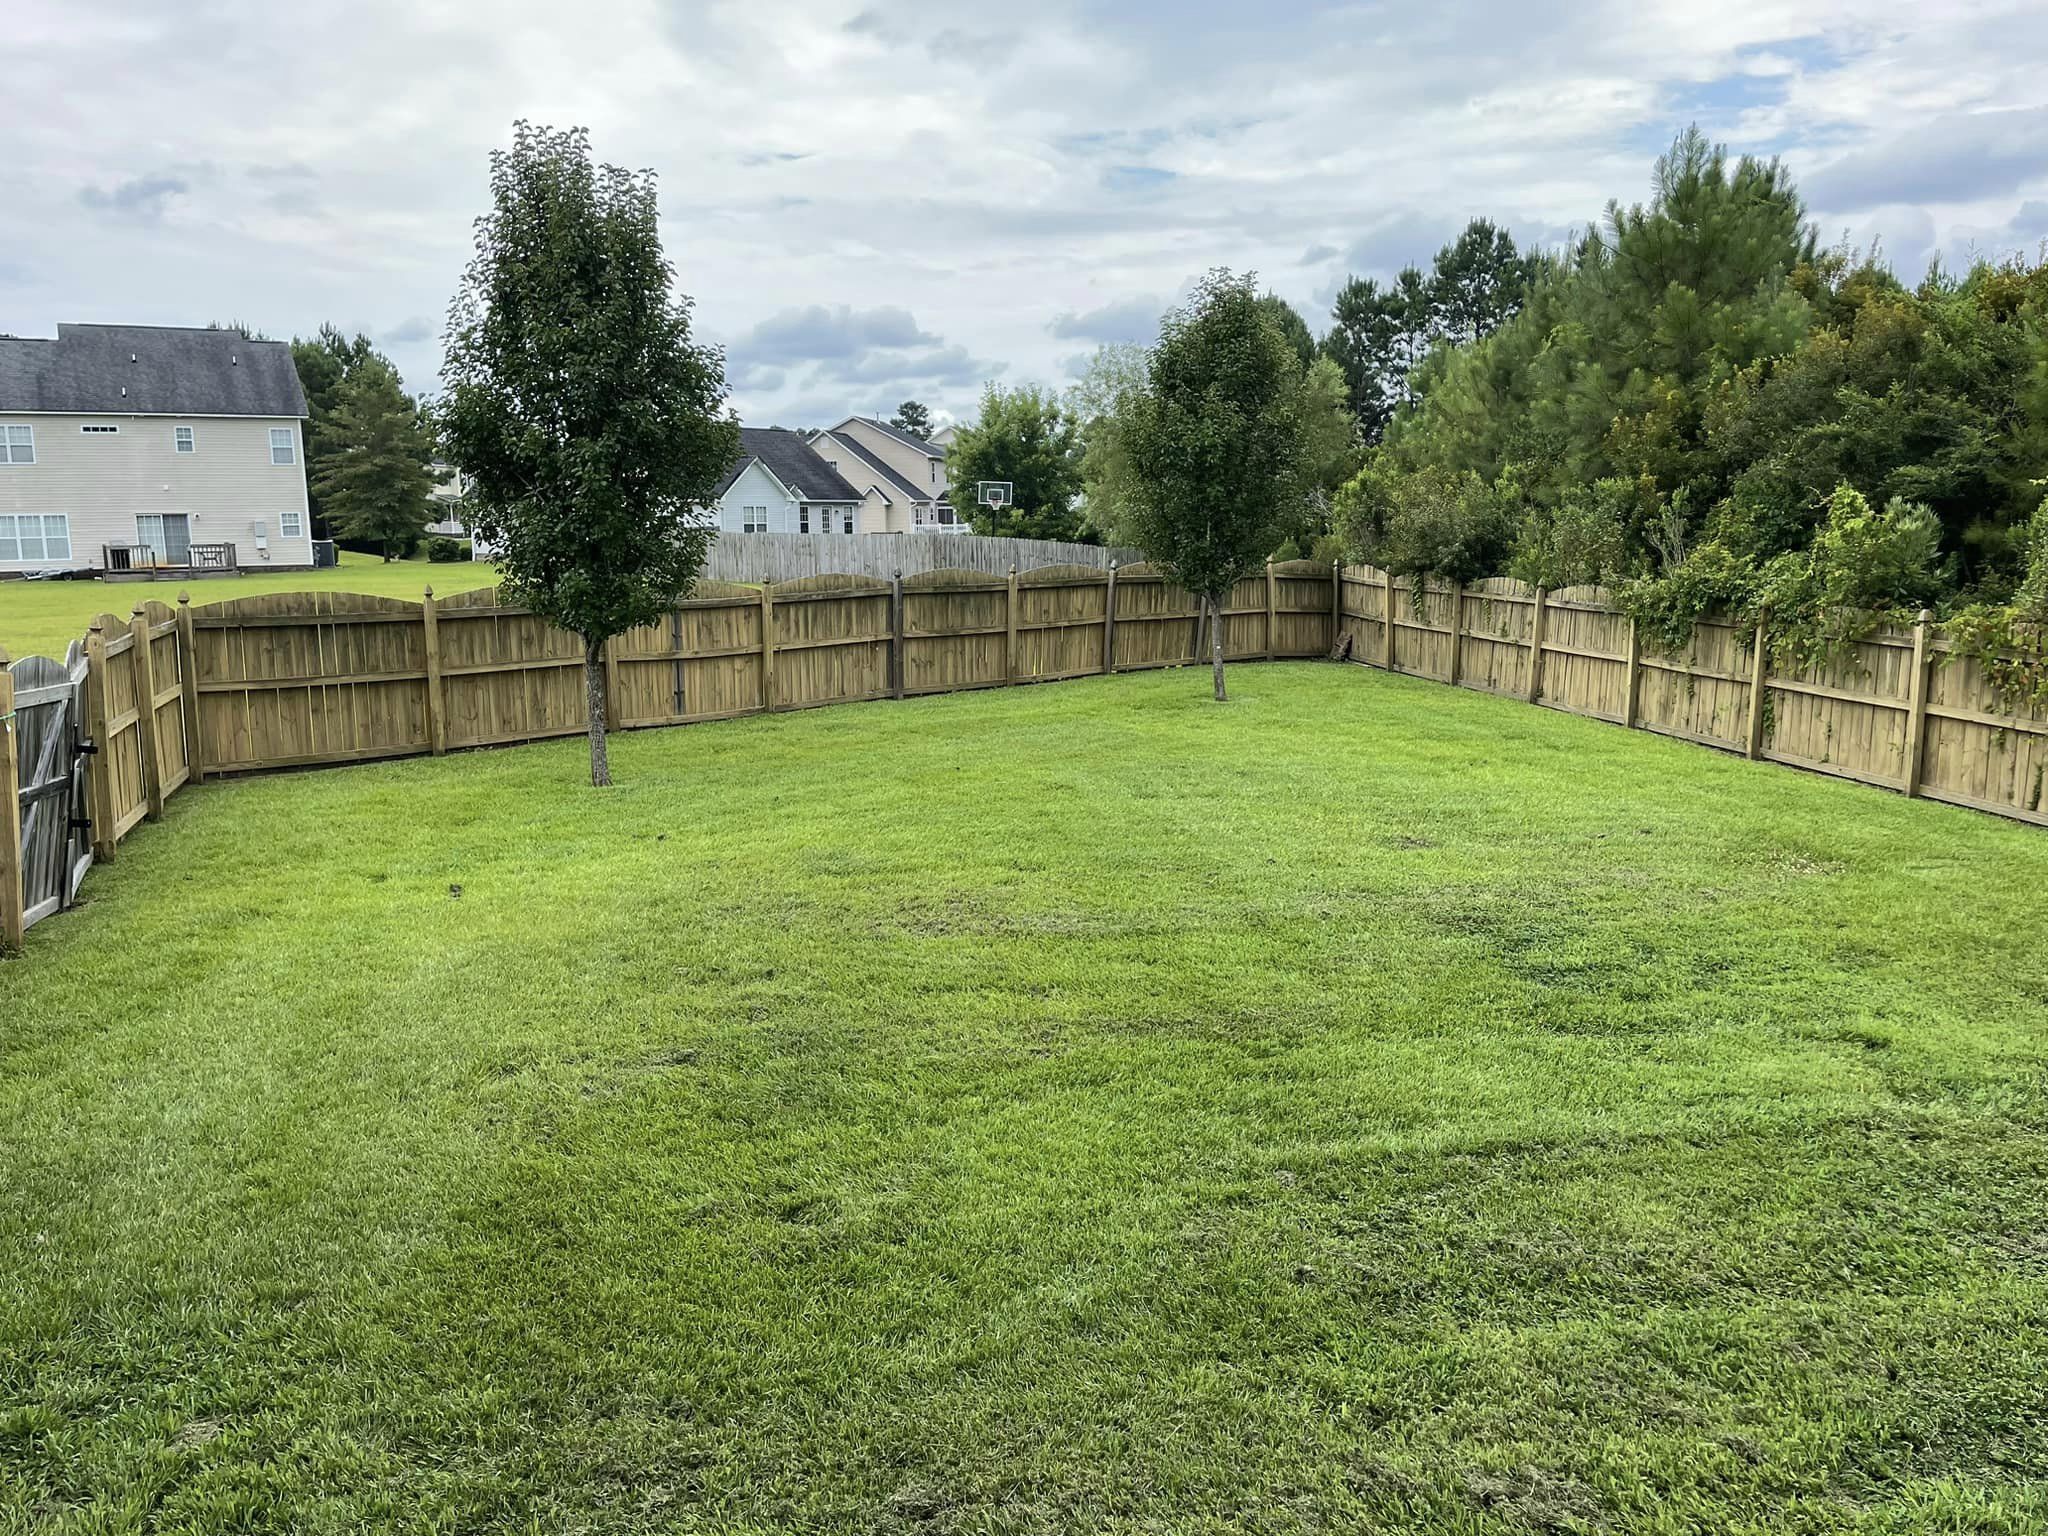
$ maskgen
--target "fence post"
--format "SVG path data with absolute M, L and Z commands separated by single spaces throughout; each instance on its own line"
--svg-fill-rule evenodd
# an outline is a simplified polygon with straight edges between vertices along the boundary
M 1383 569 L 1383 667 L 1391 672 L 1395 667 L 1397 650 L 1396 641 L 1395 603 L 1396 591 L 1392 571 Z
M 1640 665 L 1639 632 L 1637 621 L 1631 617 L 1628 627 L 1625 654 L 1625 698 L 1623 722 L 1625 728 L 1632 729 L 1636 727 L 1639 710 Z
M 142 769 L 147 820 L 161 819 L 164 801 L 155 709 L 156 686 L 149 621 L 144 604 L 137 602 L 131 612 L 130 633 L 132 637 L 138 702 L 138 743 Z
M 1449 684 L 1456 687 L 1460 680 L 1462 655 L 1464 583 L 1460 582 L 1453 585 L 1450 597 L 1451 607 L 1451 621 L 1449 647 Z
M 1018 570 L 1014 562 L 1010 567 L 1007 580 L 1006 623 L 1006 652 L 1005 683 L 1016 682 L 1017 647 Z
M 764 581 L 761 586 L 760 611 L 761 641 L 760 662 L 760 706 L 763 711 L 772 710 L 774 695 L 774 660 L 775 656 L 773 598 L 773 583 Z
M 115 854 L 111 742 L 109 738 L 106 677 L 107 665 L 103 617 L 93 619 L 88 631 L 86 648 L 88 664 L 86 684 L 88 730 L 93 746 L 92 761 L 88 767 L 88 809 L 95 860 L 109 863 Z
M 182 708 L 190 782 L 201 783 L 205 777 L 196 671 L 196 634 L 188 591 L 180 590 L 179 599 L 177 639 L 180 650 L 180 674 L 182 689 Z
M 891 647 L 890 652 L 892 696 L 900 701 L 905 695 L 906 687 L 905 676 L 906 660 L 903 579 L 903 572 L 898 568 L 893 574 L 891 582 Z
M 1761 756 L 1764 724 L 1765 676 L 1765 625 L 1759 621 L 1754 632 L 1751 682 L 1746 740 L 1746 756 L 1753 761 Z
M 1270 662 L 1276 658 L 1275 634 L 1276 626 L 1276 583 L 1272 561 L 1269 557 L 1265 563 L 1266 615 L 1265 630 L 1265 659 Z
M 429 585 L 424 591 L 422 602 L 423 634 L 426 680 L 426 703 L 430 748 L 433 755 L 444 755 L 447 748 L 446 714 L 441 665 L 441 653 L 438 637 L 438 606 L 432 589 Z
M 1334 658 L 1338 647 L 1343 643 L 1343 564 L 1341 559 L 1333 559 L 1332 602 L 1331 610 L 1332 633 L 1326 654 Z
M 18 738 L 15 721 L 15 688 L 5 647 L 0 647 L 0 952 L 20 951 L 25 937 L 25 876 L 20 809 Z
M 1102 670 L 1105 675 L 1115 673 L 1115 636 L 1118 562 L 1112 559 L 1109 566 L 1105 602 L 1105 616 L 1102 653 Z
M 1905 750 L 1906 755 L 1904 792 L 1908 797 L 1918 797 L 1921 785 L 1928 687 L 1928 653 L 1929 629 L 1933 616 L 1930 610 L 1922 609 L 1918 615 L 1915 627 Z
M 1527 702 L 1536 703 L 1541 696 L 1542 686 L 1544 643 L 1547 629 L 1547 588 L 1539 585 L 1535 592 L 1531 624 L 1531 651 L 1527 697 Z

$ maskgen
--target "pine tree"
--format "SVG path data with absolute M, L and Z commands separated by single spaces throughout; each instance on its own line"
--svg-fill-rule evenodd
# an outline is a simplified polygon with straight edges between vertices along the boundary
M 313 432 L 318 466 L 309 477 L 309 486 L 319 494 L 331 524 L 341 536 L 382 546 L 385 561 L 398 557 L 421 532 L 427 519 L 427 499 L 435 480 L 427 468 L 433 443 L 413 401 L 402 392 L 396 373 L 379 359 L 360 365 L 334 394 L 330 407 Z

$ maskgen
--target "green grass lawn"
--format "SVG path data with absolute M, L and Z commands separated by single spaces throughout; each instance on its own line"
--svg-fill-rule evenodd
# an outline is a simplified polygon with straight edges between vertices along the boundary
M 107 611 L 125 619 L 137 603 L 152 599 L 174 605 L 180 590 L 189 591 L 195 605 L 266 593 L 311 590 L 342 590 L 418 600 L 427 585 L 444 595 L 496 584 L 495 567 L 479 563 L 432 564 L 422 558 L 386 563 L 375 556 L 343 551 L 338 567 L 315 571 L 275 571 L 174 582 L 126 582 L 80 581 L 44 582 L 0 581 L 0 643 L 13 658 L 39 653 L 61 658 L 70 642 L 83 636 L 92 619 Z
M 616 791 L 588 791 L 582 742 L 207 785 L 181 794 L 0 979 L 0 1527 L 41 1531 L 1314 1532 L 2039 1532 L 2048 1526 L 2048 845 L 2041 831 L 1403 677 L 1293 663 L 1234 669 L 1228 707 L 1189 671 L 811 712 L 615 738 Z

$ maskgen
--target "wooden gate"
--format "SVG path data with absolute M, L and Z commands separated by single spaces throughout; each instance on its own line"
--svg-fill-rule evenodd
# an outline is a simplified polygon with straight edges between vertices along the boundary
M 86 800 L 88 743 L 85 738 L 84 715 L 88 663 L 83 647 L 74 642 L 63 664 L 41 656 L 24 658 L 6 669 L 12 682 L 15 778 L 20 816 L 23 928 L 73 904 L 79 883 L 93 859 Z

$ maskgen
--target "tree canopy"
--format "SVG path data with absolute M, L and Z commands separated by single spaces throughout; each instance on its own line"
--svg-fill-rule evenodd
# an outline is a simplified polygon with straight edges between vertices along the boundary
M 358 364 L 340 383 L 310 435 L 308 486 L 320 496 L 336 535 L 378 546 L 386 562 L 406 553 L 419 536 L 427 517 L 427 499 L 435 481 L 428 468 L 434 445 L 414 402 L 403 393 L 396 373 L 381 357 Z
M 511 149 L 491 155 L 491 210 L 478 221 L 475 252 L 449 316 L 440 425 L 449 455 L 469 479 L 473 527 L 491 546 L 509 590 L 542 617 L 584 639 L 593 784 L 610 783 L 605 741 L 603 644 L 612 636 L 655 620 L 690 589 L 713 533 L 704 514 L 739 451 L 738 426 L 726 409 L 722 352 L 691 341 L 691 300 L 677 292 L 661 245 L 653 174 L 594 164 L 584 129 L 555 130 L 521 122 Z
M 926 406 L 915 400 L 906 400 L 899 407 L 890 424 L 899 430 L 922 441 L 928 441 L 932 433 L 929 412 Z
M 2027 589 L 2048 462 L 2048 263 L 2021 257 L 1979 262 L 1959 277 L 1936 270 L 1910 289 L 1873 256 L 1820 248 L 1791 176 L 1779 162 L 1733 157 L 1689 129 L 1658 162 L 1648 203 L 1617 206 L 1559 256 L 1536 261 L 1517 306 L 1490 330 L 1445 335 L 1391 405 L 1382 450 L 1338 496 L 1337 519 L 1347 550 L 1406 572 L 1510 572 L 1537 583 L 1611 582 L 1659 635 L 1676 638 L 1708 606 L 1768 610 L 1815 640 L 1825 600 L 1852 600 L 1873 612 L 2005 603 Z M 1360 333 L 1384 291 L 1347 288 L 1328 346 Z M 1439 256 L 1439 273 L 1462 270 L 1464 239 Z M 1482 266 L 1493 260 L 1474 234 L 1469 255 Z
M 1029 384 L 1005 389 L 991 382 L 985 387 L 976 421 L 959 429 L 946 457 L 952 504 L 968 515 L 977 534 L 1094 543 L 1094 536 L 1078 504 L 1082 485 L 1082 449 L 1078 425 L 1054 393 Z M 1010 482 L 1013 502 L 1000 510 L 979 504 L 976 487 L 989 480 Z
M 315 530 L 323 535 L 333 532 L 324 496 L 317 488 L 325 458 L 334 451 L 331 436 L 323 447 L 322 428 L 344 384 L 357 370 L 369 364 L 379 364 L 395 374 L 395 366 L 376 349 L 368 336 L 360 333 L 351 338 L 331 323 L 323 323 L 312 338 L 294 338 L 290 344 L 295 370 L 308 403 L 307 468 L 309 507 Z
M 1305 375 L 1299 357 L 1257 295 L 1254 278 L 1219 269 L 1206 274 L 1185 304 L 1164 316 L 1158 341 L 1147 356 L 1144 382 L 1121 399 L 1116 435 L 1126 464 L 1119 528 L 1201 602 L 1206 619 L 1216 699 L 1225 699 L 1221 610 L 1232 585 L 1260 567 L 1308 486 L 1310 447 L 1306 422 Z

